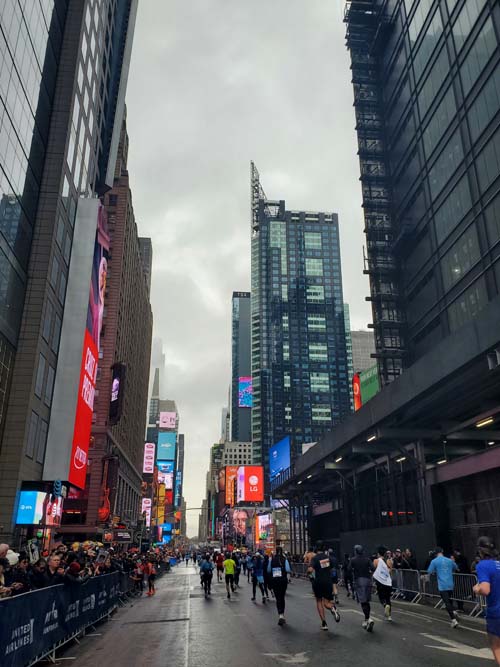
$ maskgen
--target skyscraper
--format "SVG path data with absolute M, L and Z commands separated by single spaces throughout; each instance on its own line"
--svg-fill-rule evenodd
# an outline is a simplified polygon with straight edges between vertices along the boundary
M 251 441 L 252 384 L 251 349 L 250 292 L 233 292 L 232 299 L 232 352 L 231 375 L 231 405 L 230 409 L 231 425 L 231 441 Z
M 139 237 L 138 241 L 140 250 L 143 269 L 146 280 L 148 290 L 148 294 L 150 294 L 151 290 L 152 257 L 152 245 L 151 238 L 145 237 Z
M 302 443 L 318 440 L 322 434 L 344 418 L 350 411 L 350 406 L 338 224 L 337 214 L 287 210 L 284 201 L 268 201 L 260 184 L 258 172 L 252 162 L 252 368 L 253 386 L 252 437 L 255 462 L 259 461 L 268 466 L 268 448 L 286 435 L 291 435 L 293 454 L 300 452 Z
M 354 411 L 354 400 L 352 382 L 354 373 L 353 366 L 353 355 L 350 320 L 350 311 L 349 304 L 344 304 L 344 319 L 346 338 L 346 342 L 347 364 L 348 372 L 349 390 L 351 411 Z
M 66 299 L 70 283 L 90 286 L 97 222 L 100 211 L 96 197 L 112 187 L 124 108 L 124 98 L 138 0 L 115 0 L 70 2 L 63 0 L 56 2 L 3 3 L 0 12 L 0 92 L 5 110 L 0 131 L 2 219 L 0 226 L 3 283 L 0 298 L 0 345 L 2 353 L 0 388 L 0 418 L 3 431 L 0 455 L 0 525 L 4 534 L 11 535 L 21 480 L 48 480 L 46 444 L 50 430 L 64 421 L 74 426 L 78 388 L 78 369 L 58 362 L 61 352 L 67 353 L 73 343 L 73 360 L 82 358 L 85 322 L 89 298 L 74 317 L 78 299 Z M 51 403 L 56 384 L 66 384 L 71 409 Z M 86 445 L 76 453 L 82 472 L 86 472 L 88 437 Z M 68 466 L 72 443 L 66 439 L 53 438 L 64 448 Z
M 453 333 L 479 316 L 500 293 L 500 263 L 495 249 L 499 238 L 500 90 L 499 14 L 495 3 L 478 0 L 417 1 L 355 0 L 346 4 L 347 44 L 350 49 L 367 244 L 366 271 L 370 278 L 376 351 L 382 384 L 387 384 Z

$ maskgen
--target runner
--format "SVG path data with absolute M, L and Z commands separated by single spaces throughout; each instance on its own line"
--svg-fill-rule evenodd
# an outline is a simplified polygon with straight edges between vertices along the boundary
M 271 583 L 275 598 L 279 618 L 278 625 L 283 626 L 286 622 L 284 614 L 285 610 L 285 599 L 288 582 L 288 577 L 291 573 L 290 563 L 285 557 L 281 546 L 276 548 L 276 554 L 268 559 L 268 572 L 271 578 Z
M 239 581 L 241 570 L 241 554 L 238 552 L 233 552 L 233 560 L 235 561 L 235 565 L 234 582 L 236 588 L 239 588 Z
M 266 600 L 269 601 L 269 590 L 273 598 L 275 597 L 272 584 L 272 576 L 268 570 L 268 566 L 270 558 L 269 554 L 264 554 L 264 567 L 263 571 L 264 581 L 264 587 L 266 595 Z
M 391 605 L 392 585 L 391 571 L 392 567 L 392 560 L 385 560 L 385 556 L 389 550 L 384 546 L 379 546 L 377 550 L 378 556 L 373 563 L 375 570 L 373 577 L 375 581 L 378 595 L 380 602 L 384 608 L 385 617 L 388 621 L 392 621 L 392 617 L 391 615 L 392 609 Z
M 217 578 L 218 582 L 222 581 L 223 566 L 224 558 L 221 552 L 219 552 L 216 557 L 215 559 L 217 570 Z
M 491 540 L 487 537 L 480 537 L 477 544 L 480 560 L 477 566 L 476 571 L 479 583 L 474 588 L 474 592 L 478 595 L 486 597 L 487 605 L 486 616 L 487 630 L 492 651 L 497 664 L 500 665 L 500 563 L 499 556 Z
M 373 632 L 374 621 L 371 617 L 371 609 L 370 605 L 372 586 L 372 575 L 374 568 L 371 559 L 364 555 L 364 548 L 360 545 L 354 546 L 355 556 L 351 558 L 349 566 L 354 580 L 354 587 L 358 600 L 361 605 L 365 618 L 361 626 L 369 632 Z
M 147 595 L 152 597 L 155 593 L 155 584 L 154 584 L 156 577 L 156 570 L 153 561 L 149 560 L 144 567 L 144 573 L 147 577 L 148 585 L 148 590 Z
M 453 604 L 451 598 L 454 586 L 453 575 L 458 569 L 456 563 L 451 559 L 444 556 L 442 547 L 436 547 L 436 556 L 431 562 L 428 569 L 428 574 L 436 573 L 437 577 L 439 591 L 451 620 L 451 628 L 457 628 L 459 624 L 458 615 L 453 609 Z
M 252 580 L 253 596 L 250 600 L 255 601 L 256 597 L 256 590 L 258 585 L 262 595 L 262 603 L 265 604 L 266 602 L 266 596 L 264 584 L 264 580 L 263 571 L 264 563 L 262 554 L 257 551 L 252 560 Z
M 353 579 L 352 572 L 350 568 L 350 559 L 348 554 L 344 554 L 344 560 L 342 566 L 344 584 L 346 589 L 348 598 L 352 596 L 353 600 L 355 597 L 354 584 Z
M 333 549 L 330 548 L 328 551 L 330 559 L 331 565 L 332 586 L 333 592 L 333 600 L 336 605 L 340 604 L 339 603 L 338 590 L 338 562 L 334 554 Z
M 190 557 L 189 553 L 186 553 L 185 558 L 185 560 L 186 568 L 189 564 Z
M 248 553 L 246 557 L 246 563 L 247 579 L 248 584 L 252 575 L 253 565 L 253 561 L 252 557 L 250 553 Z
M 225 575 L 225 581 L 227 594 L 227 598 L 230 599 L 231 598 L 230 589 L 233 593 L 235 592 L 234 581 L 234 576 L 235 572 L 236 564 L 228 551 L 225 559 L 223 562 L 223 566 Z
M 211 596 L 211 585 L 213 573 L 214 564 L 210 562 L 210 556 L 207 552 L 204 557 L 200 565 L 201 582 L 204 590 L 206 600 L 210 594 Z
M 324 552 L 323 542 L 318 542 L 316 548 L 316 553 L 309 566 L 308 573 L 314 573 L 313 590 L 316 600 L 317 610 L 321 620 L 321 629 L 327 631 L 328 627 L 326 622 L 324 608 L 328 609 L 332 614 L 336 622 L 340 622 L 340 616 L 333 601 L 331 566 L 331 562 L 328 553 Z

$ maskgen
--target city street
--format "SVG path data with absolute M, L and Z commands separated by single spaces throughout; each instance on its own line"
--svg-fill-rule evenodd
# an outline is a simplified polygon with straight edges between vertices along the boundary
M 62 655 L 66 658 L 75 658 L 79 667 L 92 667 L 101 660 L 109 667 L 129 665 L 154 667 L 168 665 L 175 667 L 220 667 L 228 665 L 268 667 L 285 664 L 334 664 L 348 667 L 369 664 L 374 667 L 385 667 L 388 663 L 413 667 L 427 665 L 434 667 L 471 667 L 493 663 L 482 621 L 463 619 L 459 629 L 452 630 L 444 612 L 427 607 L 397 603 L 393 612 L 394 624 L 383 623 L 378 602 L 374 603 L 375 631 L 370 635 L 361 628 L 362 616 L 359 608 L 341 592 L 341 622 L 338 626 L 328 614 L 329 633 L 321 631 L 309 582 L 295 579 L 288 589 L 286 617 L 288 622 L 283 628 L 278 627 L 276 609 L 272 601 L 265 606 L 251 601 L 251 586 L 244 577 L 240 581 L 241 587 L 231 600 L 227 600 L 224 585 L 215 583 L 211 599 L 205 600 L 194 568 L 180 565 L 158 582 L 156 595 L 151 599 L 144 597 L 113 614 L 112 621 L 103 624 L 82 640 L 81 645 L 70 645 Z

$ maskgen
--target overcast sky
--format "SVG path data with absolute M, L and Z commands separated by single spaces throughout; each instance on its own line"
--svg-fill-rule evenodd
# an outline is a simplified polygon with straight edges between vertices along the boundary
M 204 493 L 210 446 L 220 438 L 220 411 L 226 403 L 230 374 L 230 309 L 232 291 L 250 291 L 250 224 L 249 183 L 250 159 L 256 162 L 265 192 L 270 199 L 285 199 L 288 208 L 338 212 L 340 221 L 344 298 L 350 305 L 352 328 L 366 328 L 371 313 L 364 297 L 369 293 L 367 279 L 362 273 L 362 209 L 348 55 L 345 49 L 342 0 L 140 0 L 127 98 L 130 142 L 129 167 L 135 212 L 140 235 L 153 237 L 152 301 L 155 336 L 162 338 L 166 355 L 166 398 L 175 399 L 180 413 L 180 429 L 186 436 L 185 482 L 184 493 L 189 507 L 200 507 Z M 188 535 L 197 534 L 199 511 L 188 512 Z

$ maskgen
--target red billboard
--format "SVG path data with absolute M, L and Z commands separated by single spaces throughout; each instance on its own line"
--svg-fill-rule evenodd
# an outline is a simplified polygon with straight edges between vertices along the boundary
M 264 499 L 264 471 L 262 466 L 242 466 L 238 468 L 237 495 L 237 502 L 262 502 Z
M 98 354 L 96 346 L 88 330 L 85 330 L 84 347 L 81 368 L 74 429 L 68 481 L 79 488 L 85 488 L 90 434 L 91 429 L 97 370 L 97 364 Z
M 225 504 L 232 508 L 235 503 L 235 483 L 237 479 L 238 470 L 238 466 L 226 466 L 225 471 Z
M 106 288 L 107 270 L 107 262 L 109 254 L 109 237 L 104 209 L 101 205 L 98 212 L 97 227 L 95 237 L 94 250 L 87 316 L 87 323 L 84 335 L 83 350 L 73 436 L 72 449 L 68 479 L 71 484 L 83 489 L 85 485 L 95 391 L 100 343 L 100 338 L 104 313 L 104 300 Z
M 355 411 L 359 410 L 362 406 L 361 392 L 360 377 L 357 372 L 353 377 L 352 383 L 353 391 L 354 403 L 354 407 Z

